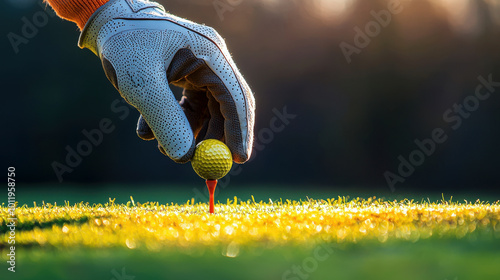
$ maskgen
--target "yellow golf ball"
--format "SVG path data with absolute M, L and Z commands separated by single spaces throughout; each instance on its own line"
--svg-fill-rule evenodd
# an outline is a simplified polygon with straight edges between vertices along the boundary
M 196 147 L 193 158 L 190 160 L 194 171 L 201 177 L 208 180 L 216 180 L 225 176 L 230 170 L 232 166 L 232 156 L 230 150 L 223 142 L 213 139 L 208 139 L 199 143 Z

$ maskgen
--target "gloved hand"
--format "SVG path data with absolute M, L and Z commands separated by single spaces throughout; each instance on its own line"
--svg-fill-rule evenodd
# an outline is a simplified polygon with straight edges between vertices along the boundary
M 235 162 L 242 163 L 248 160 L 252 152 L 255 103 L 253 94 L 236 67 L 228 51 L 224 41 L 214 29 L 185 20 L 166 13 L 160 4 L 144 0 L 111 0 L 94 12 L 81 33 L 79 44 L 80 48 L 87 48 L 100 57 L 106 75 L 124 99 L 141 113 L 137 127 L 138 136 L 146 140 L 157 139 L 161 151 L 175 161 L 181 163 L 189 161 L 193 154 L 196 143 L 204 139 L 217 139 L 225 142 L 231 151 Z M 183 97 L 179 104 L 169 88 L 169 83 L 184 88 Z

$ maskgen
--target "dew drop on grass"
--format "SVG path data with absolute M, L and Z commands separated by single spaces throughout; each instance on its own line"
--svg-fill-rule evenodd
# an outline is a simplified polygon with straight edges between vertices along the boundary
M 225 233 L 228 235 L 232 235 L 234 230 L 232 226 L 226 226 L 225 229 Z
M 132 239 L 126 239 L 126 246 L 130 249 L 134 249 L 136 248 L 136 244 L 134 240 Z
M 239 254 L 239 250 L 240 252 L 239 245 L 235 242 L 233 241 L 227 246 L 225 254 L 222 254 L 228 257 L 233 258 L 237 257 Z

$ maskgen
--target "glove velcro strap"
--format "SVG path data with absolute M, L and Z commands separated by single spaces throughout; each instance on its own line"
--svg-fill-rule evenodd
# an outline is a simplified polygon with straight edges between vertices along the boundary
M 89 48 L 94 54 L 98 55 L 97 40 L 100 29 L 108 22 L 113 19 L 136 13 L 144 9 L 151 8 L 159 8 L 164 10 L 160 4 L 144 0 L 111 0 L 99 8 L 94 13 L 89 19 L 81 33 L 78 45 L 81 48 Z

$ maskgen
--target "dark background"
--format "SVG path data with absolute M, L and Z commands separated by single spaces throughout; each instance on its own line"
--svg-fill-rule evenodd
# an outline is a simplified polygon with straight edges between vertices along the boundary
M 257 104 L 256 140 L 266 148 L 256 151 L 253 160 L 243 166 L 238 176 L 231 176 L 231 184 L 280 185 L 332 188 L 343 186 L 355 188 L 368 187 L 380 192 L 391 191 L 383 174 L 387 171 L 398 173 L 399 155 L 407 158 L 416 147 L 414 140 L 429 138 L 434 128 L 443 128 L 449 137 L 403 182 L 396 184 L 395 191 L 411 190 L 446 191 L 454 190 L 499 192 L 500 88 L 487 99 L 455 130 L 443 118 L 444 112 L 474 93 L 480 75 L 500 81 L 500 6 L 497 1 L 471 0 L 444 0 L 403 2 L 403 8 L 377 36 L 348 63 L 338 45 L 342 42 L 354 44 L 355 26 L 363 28 L 374 18 L 369 12 L 387 9 L 387 0 L 358 1 L 340 0 L 244 0 L 219 17 L 213 1 L 189 0 L 159 1 L 173 14 L 215 27 L 226 40 L 235 61 L 255 93 Z M 198 184 L 200 180 L 189 165 L 177 165 L 158 151 L 155 142 L 144 142 L 134 134 L 138 113 L 132 108 L 126 118 L 111 109 L 111 104 L 121 98 L 104 75 L 99 59 L 88 50 L 80 50 L 77 46 L 79 32 L 75 24 L 51 16 L 25 44 L 21 44 L 17 55 L 9 40 L 8 33 L 22 35 L 23 17 L 32 23 L 33 15 L 45 10 L 34 0 L 8 0 L 1 2 L 1 62 L 3 129 L 1 140 L 3 166 L 16 166 L 19 181 L 30 183 L 51 183 L 59 182 L 51 164 L 56 161 L 64 165 L 68 145 L 74 149 L 85 138 L 81 131 L 96 129 L 103 118 L 109 118 L 116 128 L 71 172 L 63 175 L 64 183 L 119 183 L 163 183 Z M 272 139 L 259 137 L 259 133 L 270 127 L 274 107 L 281 112 L 285 106 L 288 113 L 297 115 L 282 131 L 274 133 Z

